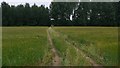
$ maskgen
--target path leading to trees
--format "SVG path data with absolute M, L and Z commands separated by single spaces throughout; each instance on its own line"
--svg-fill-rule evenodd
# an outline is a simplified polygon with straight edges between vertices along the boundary
M 82 56 L 86 58 L 86 60 L 90 62 L 92 66 L 102 66 L 98 68 L 103 68 L 102 65 L 96 63 L 96 61 L 95 61 L 90 57 L 83 51 L 79 48 L 74 45 L 76 44 L 75 41 L 73 45 L 73 43 L 70 43 L 73 41 L 68 41 L 65 39 L 69 39 L 64 37 L 60 34 L 60 33 L 55 31 L 55 30 L 50 27 L 50 29 L 58 34 L 59 34 L 59 36 L 63 37 L 66 43 L 70 44 L 72 46 L 78 51 L 80 52 Z
M 60 66 L 61 64 L 60 58 L 57 52 L 57 51 L 54 46 L 52 39 L 50 35 L 50 33 L 49 29 L 47 29 L 47 33 L 48 37 L 47 35 L 49 43 L 51 46 L 52 47 L 51 50 L 53 54 L 53 59 L 52 57 L 53 61 L 52 63 L 53 65 L 54 66 Z

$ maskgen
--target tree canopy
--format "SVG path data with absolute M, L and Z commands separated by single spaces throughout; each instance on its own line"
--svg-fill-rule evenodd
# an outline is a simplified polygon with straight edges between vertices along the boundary
M 48 26 L 52 25 L 61 26 L 118 26 L 119 24 L 119 20 L 120 16 L 119 11 L 120 13 L 120 2 L 79 2 L 75 1 L 77 2 L 51 2 L 50 6 L 49 8 L 44 6 L 45 5 L 38 6 L 35 4 L 30 7 L 29 3 L 27 3 L 24 5 L 21 4 L 16 6 L 12 5 L 10 6 L 8 3 L 4 2 L 1 3 L 2 11 L 2 25 L 5 26 Z

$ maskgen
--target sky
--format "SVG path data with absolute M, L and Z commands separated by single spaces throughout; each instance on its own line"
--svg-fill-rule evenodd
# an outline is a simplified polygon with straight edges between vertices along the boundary
M 50 4 L 53 0 L 4 0 L 0 0 L 0 3 L 4 1 L 8 3 L 10 4 L 8 5 L 13 5 L 18 6 L 16 5 L 23 4 L 24 6 L 25 3 L 29 3 L 31 7 L 34 3 L 39 6 L 41 5 L 45 5 L 45 7 L 49 7 Z M 61 2 L 68 1 L 72 1 L 70 2 L 77 1 L 85 1 L 83 2 L 90 1 L 88 0 L 54 0 L 55 1 L 59 2 L 63 1 Z M 120 0 L 90 0 L 91 1 L 98 1 L 96 2 L 101 1 L 120 1 Z
M 50 4 L 52 0 L 0 0 L 0 3 L 4 1 L 8 3 L 9 5 L 13 5 L 18 6 L 16 5 L 23 4 L 24 6 L 25 3 L 29 3 L 31 7 L 34 3 L 39 6 L 41 5 L 45 5 L 45 7 L 49 7 Z

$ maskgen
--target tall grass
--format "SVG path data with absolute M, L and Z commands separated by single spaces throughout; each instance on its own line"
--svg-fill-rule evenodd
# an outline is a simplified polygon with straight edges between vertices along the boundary
M 118 31 L 116 27 L 67 27 L 69 28 L 65 27 L 61 27 L 63 28 L 57 27 L 55 28 L 53 28 L 57 31 L 61 32 L 63 34 L 67 35 L 69 40 L 74 41 L 76 42 L 78 46 L 77 47 L 81 49 L 87 53 L 92 58 L 97 62 L 103 65 L 113 66 L 118 64 Z
M 78 66 L 84 66 L 91 65 L 88 60 L 84 57 L 82 55 L 73 45 L 72 43 L 76 44 L 75 46 L 80 49 L 84 51 L 84 52 L 98 63 L 104 65 L 113 66 L 118 64 L 118 32 L 116 27 L 54 27 L 55 31 L 49 31 L 51 32 L 50 34 L 52 38 L 53 42 L 54 45 L 61 58 L 62 64 L 62 65 L 69 66 L 67 65 Z M 50 49 L 51 49 L 47 39 L 47 35 L 46 31 L 47 27 L 3 27 L 3 31 L 2 42 L 3 43 L 2 48 L 2 65 L 5 66 L 32 66 L 37 65 L 35 66 L 42 65 L 52 65 L 52 59 L 53 55 Z M 59 35 L 60 32 L 61 35 Z M 68 42 L 72 42 L 70 43 L 68 43 Z M 67 43 L 66 40 L 68 41 Z M 57 32 L 55 32 L 56 30 Z M 59 33 L 57 33 L 58 31 Z
M 5 66 L 20 66 L 35 65 L 40 65 L 44 63 L 46 61 L 43 61 L 45 58 L 48 59 L 45 57 L 47 53 L 48 55 L 49 51 L 50 53 L 48 44 L 47 40 L 46 27 L 3 27 L 3 36 L 2 40 L 3 44 L 2 48 L 3 52 L 3 58 L 2 58 L 3 60 L 2 65 Z M 47 61 L 49 60 L 45 60 Z
M 53 31 L 54 32 L 51 32 L 52 39 L 55 47 L 60 57 L 61 57 L 62 65 L 67 66 L 91 66 L 90 62 L 87 60 L 86 59 L 81 53 L 81 52 L 76 49 L 72 44 L 66 41 L 65 40 L 61 35 L 58 34 L 60 33 L 57 33 Z

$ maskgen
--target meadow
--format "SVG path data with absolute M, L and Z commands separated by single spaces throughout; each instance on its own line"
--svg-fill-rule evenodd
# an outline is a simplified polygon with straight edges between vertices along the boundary
M 47 38 L 46 29 L 48 28 L 44 27 L 3 27 L 2 34 L 3 32 L 3 36 L 2 40 L 3 44 L 2 48 L 3 52 L 2 58 L 3 60 L 2 65 L 5 66 L 29 66 L 33 65 L 31 66 L 46 65 L 50 65 L 51 63 L 50 64 L 51 60 L 48 58 L 51 58 L 51 54 L 49 50 L 49 46 L 47 42 Z M 50 55 L 49 56 L 49 57 L 46 56 Z M 48 59 L 50 60 L 45 60 Z
M 35 66 L 52 65 L 52 61 L 54 56 L 51 50 L 51 47 L 48 42 L 47 34 L 46 30 L 49 30 L 51 38 L 56 50 L 58 53 L 61 61 L 61 65 L 64 66 L 69 66 L 67 65 L 76 66 L 91 66 L 96 64 L 92 62 L 88 59 L 88 57 L 98 64 L 108 66 L 114 66 L 118 64 L 118 31 L 117 27 L 53 27 L 49 29 L 49 27 L 3 27 L 2 30 L 2 44 L 3 42 L 2 49 L 3 50 L 2 53 L 3 53 L 2 58 L 2 65 L 5 66 Z
M 60 28 L 53 28 L 60 33 L 61 33 L 61 36 L 65 36 L 67 39 L 69 41 L 74 44 L 75 44 L 76 48 L 77 47 L 83 51 L 89 56 L 93 59 L 99 64 L 107 66 L 114 66 L 118 65 L 118 28 L 116 27 L 64 27 Z

